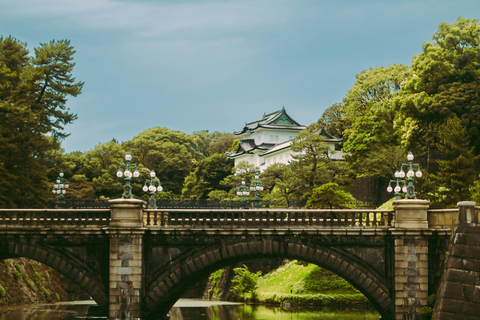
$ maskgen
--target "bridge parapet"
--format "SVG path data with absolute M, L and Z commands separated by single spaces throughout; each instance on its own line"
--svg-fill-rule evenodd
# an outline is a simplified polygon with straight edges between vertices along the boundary
M 334 227 L 356 227 L 361 228 L 370 227 L 391 227 L 393 218 L 393 210 L 371 210 L 367 209 L 349 210 L 334 209 L 330 210 L 312 209 L 308 210 L 294 209 L 216 209 L 148 209 L 144 211 L 144 218 L 145 226 L 150 228 L 172 226 L 185 228 L 196 227 L 207 227 L 240 228 L 250 227 L 307 226 L 311 228 Z
M 111 213 L 110 209 L 0 209 L 0 228 L 25 227 L 46 227 L 77 228 L 96 227 L 109 226 Z

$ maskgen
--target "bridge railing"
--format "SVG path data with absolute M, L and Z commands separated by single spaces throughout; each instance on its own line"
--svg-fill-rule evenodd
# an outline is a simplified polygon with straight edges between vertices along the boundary
M 323 227 L 370 227 L 374 228 L 383 227 L 391 227 L 393 218 L 394 210 L 383 210 L 361 209 L 346 210 L 340 209 L 325 210 L 317 209 L 304 210 L 288 209 L 228 209 L 224 210 L 218 209 L 148 209 L 144 211 L 144 221 L 146 227 L 174 227 L 195 228 L 200 227 L 215 228 L 220 227 L 224 228 L 251 227 L 277 227 L 281 226 L 290 227 L 294 226 Z
M 36 227 L 90 227 L 108 226 L 110 221 L 111 211 L 110 209 L 0 209 L 0 228 L 7 227 L 11 228 L 16 226 L 23 227 L 27 226 Z

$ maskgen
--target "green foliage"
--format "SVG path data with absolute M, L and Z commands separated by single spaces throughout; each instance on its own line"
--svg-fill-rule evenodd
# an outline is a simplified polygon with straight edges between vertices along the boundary
M 5 288 L 4 287 L 0 285 L 0 298 L 4 296 L 5 296 L 6 292 Z
M 288 186 L 292 189 L 292 196 L 298 199 L 303 199 L 311 196 L 314 188 L 326 183 L 333 182 L 344 184 L 349 179 L 346 179 L 349 173 L 346 167 L 338 161 L 332 161 L 330 158 L 332 151 L 322 135 L 304 130 L 297 135 L 296 139 L 292 141 L 291 150 L 296 153 L 292 156 L 294 160 L 290 164 L 285 181 Z
M 454 116 L 445 121 L 439 128 L 437 148 L 445 155 L 445 160 L 437 160 L 439 167 L 437 175 L 431 174 L 430 176 L 432 180 L 433 186 L 437 188 L 439 195 L 432 199 L 432 206 L 440 206 L 455 207 L 457 202 L 462 199 L 470 199 L 471 195 L 470 191 L 476 179 L 475 168 L 475 164 L 480 156 L 474 156 L 474 147 L 470 145 L 466 128 L 463 127 L 459 118 Z
M 208 197 L 209 200 L 219 200 L 217 201 L 225 200 L 229 200 L 231 199 L 227 191 L 221 190 L 214 190 L 209 192 L 207 197 Z
M 350 120 L 348 119 L 344 113 L 344 103 L 335 103 L 330 107 L 326 109 L 319 120 L 314 124 L 308 127 L 312 127 L 313 131 L 317 131 L 323 129 L 331 135 L 338 138 L 343 138 L 344 131 L 350 128 L 351 126 Z
M 124 149 L 131 153 L 137 163 L 141 163 L 144 167 L 155 171 L 162 184 L 164 190 L 171 191 L 175 194 L 181 194 L 183 183 L 194 167 L 195 163 L 203 157 L 196 147 L 196 141 L 195 136 L 165 128 L 156 127 L 144 131 L 129 141 L 124 143 Z
M 427 302 L 427 306 L 422 307 L 419 314 L 421 320 L 431 320 L 433 315 L 433 311 L 435 304 L 436 300 L 436 296 L 437 295 L 433 294 L 429 296 L 428 297 Z
M 423 52 L 414 57 L 412 66 L 413 76 L 406 81 L 404 91 L 397 99 L 396 104 L 410 125 L 403 128 L 403 137 L 408 147 L 427 149 L 434 147 L 437 140 L 437 136 L 440 131 L 439 126 L 447 119 L 455 116 L 459 118 L 462 125 L 466 130 L 468 138 L 475 150 L 476 156 L 480 151 L 480 133 L 478 129 L 480 125 L 480 79 L 478 75 L 478 68 L 480 61 L 480 25 L 476 19 L 463 19 L 459 17 L 457 23 L 440 23 L 437 33 L 433 37 L 433 43 L 427 42 L 423 43 Z
M 220 291 L 220 288 L 217 287 L 219 280 L 223 277 L 225 270 L 226 269 L 219 269 L 211 274 L 209 278 L 209 279 L 211 283 L 210 289 L 208 291 L 208 297 L 210 298 L 217 299 Z
M 311 197 L 307 201 L 305 208 L 341 208 L 339 209 L 348 208 L 354 208 L 356 200 L 350 193 L 340 189 L 337 183 L 327 183 L 323 185 L 314 189 Z
M 33 292 L 37 291 L 36 290 L 36 287 L 33 281 L 29 279 L 28 279 L 24 281 L 26 282 L 24 283 L 26 283 L 28 288 Z
M 355 84 L 349 91 L 347 96 L 344 100 L 344 112 L 352 127 L 345 130 L 346 140 L 344 144 L 344 152 L 348 153 L 347 160 L 358 175 L 366 174 L 380 176 L 390 176 L 392 171 L 387 171 L 399 162 L 393 155 L 390 149 L 398 147 L 400 143 L 400 129 L 395 125 L 399 115 L 392 101 L 402 88 L 404 80 L 412 73 L 410 67 L 398 64 L 394 64 L 386 68 L 382 67 L 362 71 L 357 77 Z M 385 171 L 384 165 L 388 166 Z
M 198 162 L 194 171 L 193 171 L 186 177 L 182 192 L 182 197 L 187 198 L 206 199 L 211 191 L 218 190 L 228 191 L 230 189 L 220 183 L 223 179 L 230 175 L 234 164 L 232 160 L 228 159 L 225 154 L 219 154 L 217 153 Z
M 256 297 L 256 292 L 255 294 L 258 279 L 262 272 L 253 273 L 249 271 L 247 266 L 243 264 L 243 267 L 235 268 L 233 269 L 236 275 L 232 281 L 234 285 L 230 290 L 238 300 L 242 298 L 245 299 L 250 295 L 252 299 Z
M 196 139 L 196 149 L 202 157 L 197 160 L 210 157 L 215 154 L 223 154 L 228 151 L 232 144 L 234 140 L 234 135 L 230 133 L 223 133 L 217 132 L 209 133 L 208 130 L 201 130 L 203 131 L 194 132 L 193 135 Z
M 52 41 L 35 48 L 35 55 L 31 58 L 25 44 L 11 37 L 6 38 L 0 37 L 0 114 L 0 187 L 0 207 L 27 207 L 34 203 L 42 205 L 51 195 L 47 176 L 48 168 L 60 160 L 60 141 L 68 135 L 63 132 L 64 126 L 76 120 L 76 115 L 69 112 L 67 105 L 67 96 L 76 96 L 81 93 L 83 83 L 76 82 L 72 75 L 74 65 L 72 61 L 75 51 L 68 40 Z

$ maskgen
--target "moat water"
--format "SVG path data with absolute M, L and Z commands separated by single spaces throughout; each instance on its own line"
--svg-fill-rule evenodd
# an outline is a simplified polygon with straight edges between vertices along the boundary
M 218 302 L 184 299 L 180 299 L 172 309 L 169 314 L 171 320 L 308 320 L 318 320 L 322 319 L 337 320 L 378 320 L 380 315 L 374 311 L 369 311 L 349 309 L 345 310 L 334 310 L 322 308 L 289 308 L 271 307 L 223 302 Z M 0 320 L 101 320 L 99 319 L 107 320 L 106 316 L 98 315 L 95 302 L 91 301 L 78 301 L 65 303 L 37 305 L 29 305 L 6 307 L 0 308 Z

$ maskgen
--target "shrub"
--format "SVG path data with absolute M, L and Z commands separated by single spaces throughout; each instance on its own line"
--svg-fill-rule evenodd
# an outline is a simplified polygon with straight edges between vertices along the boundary
M 0 298 L 4 296 L 5 295 L 6 291 L 3 286 L 0 285 Z
M 238 298 L 244 298 L 245 300 L 247 294 L 251 294 L 251 297 L 254 298 L 256 297 L 256 293 L 257 283 L 258 279 L 262 272 L 253 273 L 249 271 L 247 266 L 243 264 L 243 267 L 233 269 L 236 275 L 232 281 L 235 285 L 229 291 L 234 294 Z

